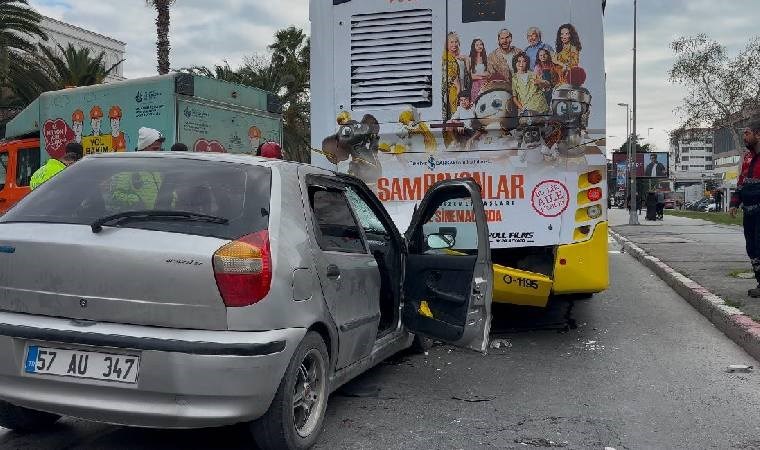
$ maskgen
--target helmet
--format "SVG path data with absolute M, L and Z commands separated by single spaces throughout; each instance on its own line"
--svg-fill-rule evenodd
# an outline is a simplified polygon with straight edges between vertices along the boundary
M 84 122 L 84 114 L 82 110 L 80 109 L 76 109 L 72 114 L 72 122 Z
M 260 129 L 254 126 L 252 126 L 251 128 L 250 126 L 248 133 L 248 137 L 252 139 L 256 139 L 260 138 L 262 133 Z
M 277 159 L 282 159 L 282 152 L 281 147 L 278 143 L 270 141 L 262 145 L 260 149 L 260 155 L 261 157 Z
M 338 114 L 336 120 L 339 125 L 343 125 L 351 119 L 350 113 L 346 111 L 343 111 Z
M 91 109 L 90 114 L 90 118 L 93 119 L 102 119 L 104 115 L 102 109 L 97 105 Z
M 109 110 L 109 118 L 112 119 L 121 119 L 122 117 L 122 112 L 121 108 L 117 105 L 113 105 Z

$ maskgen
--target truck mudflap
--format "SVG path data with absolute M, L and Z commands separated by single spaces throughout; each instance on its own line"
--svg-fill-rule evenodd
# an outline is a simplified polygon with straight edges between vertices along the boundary
M 545 275 L 502 266 L 494 263 L 494 279 L 493 302 L 504 303 L 526 306 L 545 307 L 547 303 L 554 284 L 552 279 Z

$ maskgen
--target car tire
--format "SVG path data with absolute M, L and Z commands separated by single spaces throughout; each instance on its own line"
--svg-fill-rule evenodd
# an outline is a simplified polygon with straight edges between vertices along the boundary
M 318 333 L 309 331 L 296 350 L 289 364 L 268 411 L 262 417 L 251 424 L 251 429 L 255 441 L 262 450 L 278 449 L 298 450 L 307 449 L 314 445 L 320 433 L 324 419 L 329 393 L 328 369 L 330 361 L 325 342 Z
M 423 354 L 432 348 L 434 342 L 432 338 L 427 337 L 419 335 L 415 335 L 412 343 L 409 349 L 409 351 L 415 354 Z
M 0 427 L 2 427 L 23 433 L 27 433 L 44 430 L 44 426 L 51 425 L 60 419 L 61 416 L 54 414 L 30 409 L 14 405 L 0 400 Z

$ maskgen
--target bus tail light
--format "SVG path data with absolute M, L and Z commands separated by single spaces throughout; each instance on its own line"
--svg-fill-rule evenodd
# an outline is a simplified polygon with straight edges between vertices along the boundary
M 265 230 L 244 236 L 219 248 L 213 256 L 213 268 L 217 285 L 226 307 L 242 307 L 254 304 L 263 299 L 269 293 L 272 277 L 272 269 L 270 245 L 268 231 Z
M 589 183 L 593 185 L 593 184 L 597 184 L 601 182 L 603 178 L 602 174 L 600 171 L 596 170 L 587 174 L 587 178 Z
M 593 205 L 587 208 L 587 213 L 588 217 L 592 219 L 596 219 L 600 217 L 602 214 L 602 207 L 599 205 Z
M 599 201 L 602 197 L 602 189 L 597 187 L 595 188 L 589 189 L 586 194 L 589 201 L 594 202 Z

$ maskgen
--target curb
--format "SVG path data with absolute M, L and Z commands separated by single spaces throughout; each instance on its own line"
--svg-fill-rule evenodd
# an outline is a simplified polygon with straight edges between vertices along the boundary
M 760 361 L 760 325 L 735 307 L 728 306 L 722 298 L 714 294 L 701 285 L 673 269 L 659 259 L 649 254 L 631 241 L 618 233 L 610 229 L 609 233 L 625 250 L 644 265 L 650 269 L 719 329 L 754 358 Z

